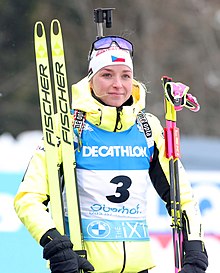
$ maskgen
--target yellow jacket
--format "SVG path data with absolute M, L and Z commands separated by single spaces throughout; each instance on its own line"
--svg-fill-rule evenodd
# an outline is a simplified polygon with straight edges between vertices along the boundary
M 45 153 L 42 142 L 34 153 L 14 201 L 15 209 L 19 217 L 34 238 L 39 242 L 42 236 L 50 229 L 56 227 L 48 211 L 47 206 L 49 199 L 49 194 L 46 165 L 45 160 Z M 134 80 L 132 93 L 133 101 L 131 105 L 123 106 L 120 115 L 120 126 L 116 126 L 117 114 L 116 108 L 103 105 L 92 96 L 87 78 L 72 86 L 72 108 L 81 110 L 86 112 L 86 120 L 103 130 L 111 132 L 115 131 L 120 132 L 125 131 L 135 124 L 138 112 L 144 109 L 145 105 L 145 88 L 138 82 Z M 133 241 L 129 242 L 96 242 L 86 241 L 85 246 L 88 256 L 88 260 L 95 266 L 96 273 L 105 272 L 120 272 L 124 266 L 124 272 L 138 272 L 142 270 L 151 268 L 155 266 L 151 253 L 150 241 L 138 242 Z M 170 208 L 169 179 L 169 161 L 164 155 L 165 147 L 165 143 L 163 135 L 163 130 L 158 119 L 150 113 L 146 115 L 152 131 L 154 143 L 154 154 L 152 162 L 150 164 L 149 174 L 153 185 L 160 196 L 166 204 L 168 211 Z M 193 196 L 192 190 L 184 169 L 180 162 L 179 166 L 181 195 L 181 208 L 186 212 L 189 223 L 188 236 L 188 240 L 203 240 L 203 234 L 200 213 L 197 203 Z M 59 151 L 59 163 L 61 163 L 61 152 Z M 59 136 L 59 129 L 56 134 Z

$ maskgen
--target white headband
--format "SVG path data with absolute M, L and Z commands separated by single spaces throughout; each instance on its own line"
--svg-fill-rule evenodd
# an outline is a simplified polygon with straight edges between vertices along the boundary
M 128 50 L 121 49 L 118 47 L 114 45 L 107 49 L 93 50 L 93 51 L 90 58 L 88 74 L 88 78 L 90 81 L 92 77 L 102 68 L 106 66 L 113 65 L 117 65 L 122 64 L 128 66 L 131 70 L 133 73 L 133 64 L 132 59 Z

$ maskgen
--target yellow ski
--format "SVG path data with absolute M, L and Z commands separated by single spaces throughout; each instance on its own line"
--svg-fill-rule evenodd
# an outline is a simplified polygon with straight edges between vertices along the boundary
M 80 212 L 77 185 L 75 177 L 75 169 L 76 165 L 75 158 L 73 140 L 73 130 L 70 109 L 66 68 L 61 26 L 59 21 L 55 19 L 51 22 L 50 35 L 51 55 L 53 70 L 51 71 L 49 67 L 49 58 L 48 54 L 45 30 L 42 22 L 35 23 L 35 30 L 34 34 L 35 40 L 35 51 L 37 68 L 37 72 L 39 92 L 41 112 L 44 141 L 48 174 L 51 212 L 57 228 L 61 234 L 65 234 L 64 213 L 64 209 L 62 195 L 62 191 L 60 183 L 58 160 L 58 140 L 54 132 L 55 122 L 54 113 L 55 115 L 53 100 L 55 94 L 55 97 L 60 135 L 59 143 L 60 142 L 63 166 L 63 171 L 66 193 L 68 217 L 69 224 L 70 238 L 74 245 L 74 250 L 83 250 L 83 245 Z M 54 91 L 52 87 L 50 75 L 53 72 L 54 81 Z M 82 255 L 84 255 L 84 251 L 81 251 Z
M 58 172 L 58 140 L 54 131 L 55 127 L 54 108 L 49 64 L 45 30 L 42 22 L 36 22 L 34 30 L 34 36 L 35 52 L 37 72 L 38 85 L 40 104 L 42 125 L 47 168 L 49 185 L 50 199 L 50 205 L 52 217 L 55 223 L 56 227 L 61 234 L 64 234 L 64 229 L 63 216 L 60 186 L 60 182 Z
M 73 141 L 73 133 L 72 120 L 70 114 L 70 106 L 68 90 L 68 86 L 66 69 L 62 33 L 61 26 L 59 20 L 53 20 L 51 24 L 51 46 L 52 56 L 53 70 L 55 89 L 57 110 L 59 118 L 61 141 L 62 159 L 63 163 L 64 177 L 66 192 L 70 237 L 74 245 L 74 250 L 83 250 L 82 240 L 81 223 L 78 195 L 77 186 L 75 176 L 75 169 L 76 165 Z

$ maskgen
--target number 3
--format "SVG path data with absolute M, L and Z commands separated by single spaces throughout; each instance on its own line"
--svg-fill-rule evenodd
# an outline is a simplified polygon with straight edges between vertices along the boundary
M 131 185 L 132 182 L 130 178 L 126 176 L 121 175 L 121 176 L 114 177 L 110 182 L 110 183 L 119 184 L 121 181 L 122 185 L 122 186 L 117 187 L 116 192 L 120 194 L 120 196 L 113 195 L 107 196 L 105 197 L 111 202 L 116 203 L 120 203 L 124 202 L 129 198 L 130 194 L 128 190 L 127 190 Z

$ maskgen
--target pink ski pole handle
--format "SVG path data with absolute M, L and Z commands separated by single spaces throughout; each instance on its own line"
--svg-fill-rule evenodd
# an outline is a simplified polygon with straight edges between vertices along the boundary
M 189 87 L 179 82 L 167 82 L 165 85 L 165 95 L 166 97 L 174 107 L 175 111 L 181 111 L 183 108 L 186 102 L 186 95 L 189 89 Z

